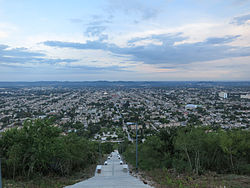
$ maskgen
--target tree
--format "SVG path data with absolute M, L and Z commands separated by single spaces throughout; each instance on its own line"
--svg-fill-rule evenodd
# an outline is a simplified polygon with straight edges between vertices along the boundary
M 3 160 L 3 173 L 6 177 L 10 177 L 14 178 L 18 176 L 32 177 L 33 175 L 40 174 L 45 175 L 49 173 L 55 173 L 61 175 L 69 174 L 74 170 L 78 170 L 86 167 L 86 166 L 95 162 L 97 158 L 97 154 L 93 143 L 73 133 L 67 136 L 61 136 L 61 129 L 54 127 L 49 119 L 44 120 L 26 121 L 21 129 L 13 128 L 3 133 L 0 139 L 0 155 Z

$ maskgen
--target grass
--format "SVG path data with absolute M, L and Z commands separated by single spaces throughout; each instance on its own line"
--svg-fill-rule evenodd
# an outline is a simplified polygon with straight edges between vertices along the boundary
M 92 165 L 87 168 L 79 172 L 77 172 L 71 175 L 72 176 L 67 176 L 63 177 L 50 175 L 51 176 L 37 176 L 29 180 L 28 179 L 20 178 L 16 178 L 15 180 L 9 179 L 3 179 L 3 188 L 60 188 L 69 185 L 71 185 L 89 178 L 93 176 L 94 174 L 95 169 L 96 165 Z
M 156 169 L 152 170 L 143 172 L 146 179 L 149 179 L 155 183 L 154 187 L 159 188 L 224 188 L 224 186 L 227 188 L 250 188 L 250 177 L 248 176 L 237 175 L 231 174 L 223 174 L 209 173 L 202 175 L 178 174 L 170 170 L 162 169 Z
M 95 171 L 96 167 L 96 164 L 94 164 L 81 171 L 75 173 L 69 176 L 65 176 L 65 177 L 51 175 L 45 176 L 37 176 L 33 178 L 28 180 L 28 179 L 21 178 L 21 177 L 13 179 L 3 179 L 3 188 L 60 188 L 64 187 L 68 185 L 71 185 L 90 178 L 94 176 Z M 103 164 L 104 160 L 108 157 L 105 154 L 98 162 L 99 164 Z

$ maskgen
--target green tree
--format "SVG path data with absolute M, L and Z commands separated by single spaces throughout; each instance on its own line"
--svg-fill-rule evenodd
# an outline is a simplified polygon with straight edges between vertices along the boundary
M 6 177 L 10 177 L 14 178 L 18 176 L 32 177 L 33 175 L 40 174 L 45 175 L 51 173 L 55 173 L 61 175 L 69 174 L 70 172 L 84 168 L 90 164 L 93 164 L 97 158 L 97 151 L 95 150 L 94 143 L 80 137 L 73 133 L 67 136 L 61 136 L 61 129 L 52 125 L 50 119 L 43 120 L 26 121 L 21 129 L 14 128 L 3 133 L 0 139 L 0 156 L 3 160 L 3 173 Z

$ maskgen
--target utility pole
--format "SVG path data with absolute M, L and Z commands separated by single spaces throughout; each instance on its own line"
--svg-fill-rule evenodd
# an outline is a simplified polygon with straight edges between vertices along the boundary
M 101 149 L 100 144 L 101 146 L 101 142 L 100 140 L 98 145 L 99 151 L 99 163 L 101 161 L 102 157 L 101 153 Z
M 0 160 L 0 188 L 2 188 L 2 180 L 1 167 L 1 158 Z
M 136 123 L 136 173 L 138 173 L 138 136 L 137 131 L 138 127 L 138 123 Z
M 121 153 L 123 153 L 123 143 L 121 143 Z

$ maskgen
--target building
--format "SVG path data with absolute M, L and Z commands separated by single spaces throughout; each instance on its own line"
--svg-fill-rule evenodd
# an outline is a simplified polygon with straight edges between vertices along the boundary
M 226 99 L 227 97 L 227 93 L 223 92 L 220 92 L 219 95 L 219 97 Z
M 245 94 L 247 95 L 240 95 L 240 98 L 249 99 L 250 99 L 250 94 Z
M 191 104 L 187 104 L 185 107 L 185 109 L 195 109 L 199 106 L 197 105 Z

